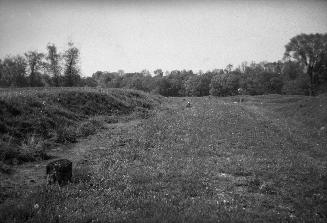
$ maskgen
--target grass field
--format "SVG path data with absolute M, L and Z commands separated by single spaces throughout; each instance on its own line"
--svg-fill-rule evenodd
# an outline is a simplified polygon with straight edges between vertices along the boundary
M 76 145 L 76 149 L 82 147 L 88 148 L 84 155 L 87 162 L 75 163 L 73 173 L 75 182 L 62 188 L 42 185 L 31 190 L 18 193 L 13 191 L 0 205 L 0 217 L 5 222 L 200 222 L 327 222 L 327 132 L 327 104 L 326 95 L 315 97 L 268 95 L 255 97 L 245 96 L 243 103 L 237 103 L 238 97 L 218 98 L 214 97 L 192 98 L 165 98 L 156 114 L 135 124 L 119 126 L 104 130 L 85 141 Z M 185 107 L 187 101 L 191 102 L 192 107 Z

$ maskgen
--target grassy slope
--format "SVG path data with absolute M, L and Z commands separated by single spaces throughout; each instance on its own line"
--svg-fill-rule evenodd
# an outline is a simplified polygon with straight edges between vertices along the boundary
M 214 98 L 190 98 L 192 108 L 185 108 L 185 101 L 181 98 L 167 99 L 168 109 L 164 109 L 155 116 L 144 121 L 142 125 L 119 131 L 115 137 L 111 134 L 104 138 L 99 137 L 88 143 L 98 151 L 90 154 L 90 159 L 97 160 L 97 166 L 84 166 L 74 170 L 76 182 L 60 190 L 56 187 L 45 187 L 29 195 L 29 200 L 18 207 L 14 204 L 3 206 L 3 218 L 11 219 L 14 214 L 19 219 L 25 218 L 35 222 L 47 220 L 51 222 L 61 221 L 66 222 L 158 222 L 251 222 L 325 222 L 327 218 L 327 186 L 326 163 L 327 159 L 326 142 L 326 132 L 317 132 L 319 127 L 325 124 L 326 115 L 323 111 L 327 105 L 325 101 L 318 98 L 308 101 L 309 98 L 272 95 L 274 96 L 248 97 L 242 105 L 232 103 L 233 98 L 222 99 Z M 316 117 L 306 112 L 309 107 L 321 114 Z M 299 103 L 304 104 L 299 108 L 295 107 Z M 37 203 L 39 208 L 32 207 Z
M 130 114 L 135 111 L 146 112 L 158 102 L 156 98 L 138 91 L 115 89 L 108 90 L 87 88 L 56 88 L 44 89 L 40 89 L 20 89 L 4 91 L 0 92 L 0 142 L 3 148 L 0 152 L 4 157 L 2 159 L 10 159 L 9 155 L 17 158 L 19 151 L 12 152 L 13 148 L 30 146 L 32 143 L 34 147 L 41 142 L 49 141 L 61 143 L 70 142 L 76 142 L 76 138 L 83 135 L 91 133 L 94 127 L 100 127 L 95 125 L 97 121 L 102 120 L 109 122 L 114 120 L 113 116 L 120 116 Z M 97 115 L 98 120 L 91 119 Z

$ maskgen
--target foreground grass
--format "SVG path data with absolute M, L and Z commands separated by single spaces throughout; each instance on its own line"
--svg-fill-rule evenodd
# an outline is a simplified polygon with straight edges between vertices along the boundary
M 76 142 L 78 137 L 88 136 L 95 133 L 97 129 L 101 129 L 105 123 L 117 122 L 120 117 L 134 113 L 144 117 L 158 102 L 157 98 L 138 91 L 118 89 L 73 88 L 36 88 L 34 89 L 22 89 L 4 90 L 0 91 L 0 146 L 1 144 L 0 156 L 1 160 L 15 160 L 14 162 L 34 161 L 38 159 L 44 159 L 48 158 L 43 150 L 50 145 L 56 143 L 69 143 Z
M 62 188 L 54 186 L 48 187 L 44 186 L 31 193 L 24 194 L 28 199 L 8 199 L 1 207 L 0 212 L 2 221 L 31 222 L 218 222 L 325 222 L 327 218 L 327 182 L 326 165 L 327 153 L 324 139 L 326 135 L 302 135 L 302 125 L 293 125 L 293 117 L 288 116 L 284 110 L 278 116 L 279 103 L 272 105 L 271 100 L 281 98 L 275 95 L 272 99 L 251 97 L 252 102 L 237 104 L 215 98 L 191 98 L 192 108 L 185 108 L 185 100 L 173 98 L 167 101 L 167 108 L 163 108 L 157 115 L 146 120 L 142 124 L 100 137 L 96 137 L 88 143 L 94 150 L 89 155 L 90 163 L 76 166 L 74 170 L 74 183 Z M 316 127 L 309 126 L 310 131 Z M 275 108 L 275 113 L 271 112 Z

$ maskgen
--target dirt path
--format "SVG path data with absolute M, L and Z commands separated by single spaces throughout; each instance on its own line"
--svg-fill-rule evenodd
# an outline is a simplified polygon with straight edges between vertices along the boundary
M 117 140 L 117 137 L 122 138 L 126 138 L 125 134 L 139 124 L 143 120 L 133 120 L 126 122 L 121 122 L 113 124 L 107 124 L 104 130 L 102 130 L 95 135 L 80 139 L 77 143 L 65 145 L 63 145 L 46 152 L 53 158 L 49 160 L 25 163 L 20 165 L 12 166 L 12 174 L 6 174 L 0 173 L 1 188 L 17 190 L 25 190 L 34 188 L 36 186 L 44 184 L 46 179 L 45 169 L 48 163 L 56 159 L 60 159 L 64 158 L 73 161 L 73 168 L 80 163 L 95 162 L 89 159 L 93 156 L 91 154 L 102 148 L 103 149 L 105 145 L 109 147 L 114 145 Z

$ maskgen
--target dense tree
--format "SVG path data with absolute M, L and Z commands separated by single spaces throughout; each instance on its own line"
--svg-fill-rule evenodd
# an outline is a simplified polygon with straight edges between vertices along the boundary
M 225 73 L 230 73 L 233 69 L 233 65 L 232 64 L 228 64 L 224 70 Z
M 304 73 L 304 69 L 303 64 L 302 66 L 299 62 L 293 61 L 286 61 L 283 65 L 281 72 L 284 78 L 284 79 L 289 80 L 295 80 L 300 75 Z
M 300 74 L 296 79 L 290 80 L 285 80 L 284 78 L 282 92 L 283 94 L 300 95 L 309 95 L 310 88 L 309 83 L 310 83 L 308 75 L 304 74 Z
M 187 79 L 191 76 L 193 76 L 195 75 L 192 70 L 187 71 L 185 70 L 174 70 L 164 77 L 167 78 L 167 79 L 169 83 L 168 96 L 184 96 L 185 94 L 185 86 L 184 84 Z
M 27 61 L 29 73 L 29 85 L 32 87 L 36 87 L 43 86 L 41 73 L 40 72 L 41 67 L 42 69 L 43 64 L 42 59 L 44 58 L 44 54 L 36 51 L 30 51 L 26 53 L 25 52 L 25 56 Z
M 148 70 L 126 74 L 122 69 L 116 72 L 98 71 L 88 78 L 81 78 L 79 67 L 79 51 L 72 43 L 68 44 L 68 49 L 63 53 L 58 52 L 55 44 L 48 44 L 46 56 L 36 51 L 25 52 L 25 57 L 17 56 L 8 56 L 0 61 L 0 87 L 51 86 L 84 86 L 114 88 L 130 88 L 160 94 L 166 96 L 205 96 L 210 94 L 220 96 L 236 95 L 239 87 L 245 88 L 247 93 L 252 95 L 276 93 L 291 94 L 308 94 L 317 88 L 317 92 L 327 91 L 327 63 L 326 34 L 302 34 L 293 38 L 286 46 L 285 57 L 288 60 L 272 62 L 263 61 L 258 63 L 254 62 L 249 63 L 245 62 L 234 69 L 232 64 L 228 64 L 225 69 L 216 69 L 206 72 L 200 71 L 195 74 L 192 70 L 175 70 L 163 72 L 160 68 L 154 71 L 153 77 Z
M 261 66 L 262 66 L 265 72 L 275 73 L 280 74 L 282 70 L 283 66 L 283 63 L 281 61 L 273 62 L 268 62 L 264 61 L 266 62 L 262 62 Z
M 197 97 L 201 96 L 201 77 L 198 75 L 194 75 L 196 76 L 191 76 L 185 81 L 184 86 L 185 90 L 185 94 L 188 96 L 197 96 Z
M 310 81 L 310 95 L 314 95 L 318 82 L 319 84 L 319 79 L 318 73 L 323 69 L 323 65 L 326 64 L 327 55 L 327 34 L 320 34 L 301 34 L 294 37 L 289 42 L 285 47 L 286 48 L 284 56 L 287 59 L 293 59 L 305 66 L 306 73 L 309 77 Z
M 151 76 L 150 72 L 148 71 L 150 70 L 144 69 L 140 72 L 143 76 Z
M 5 69 L 3 63 L 3 62 L 0 58 L 0 87 L 7 87 L 9 84 L 8 80 L 9 81 L 6 76 Z
M 123 77 L 118 73 L 112 73 L 105 71 L 98 71 L 92 75 L 92 78 L 97 82 L 97 86 L 104 87 L 113 88 L 117 88 L 121 87 L 121 83 L 120 83 Z
M 17 55 L 18 56 L 9 56 L 5 58 L 2 62 L 1 68 L 2 72 L 2 83 L 12 87 L 24 87 L 28 86 L 27 76 L 26 73 L 27 63 L 25 58 L 21 56 Z
M 69 48 L 65 51 L 64 56 L 65 63 L 64 78 L 64 86 L 78 86 L 81 78 L 80 75 L 79 64 L 79 52 L 78 48 L 76 48 L 72 42 L 69 42 L 68 45 Z
M 200 76 L 201 78 L 201 84 L 200 86 L 201 96 L 206 96 L 210 95 L 210 84 L 212 79 L 215 74 L 216 73 L 212 72 L 209 71 Z
M 60 54 L 57 52 L 57 48 L 54 44 L 50 44 L 50 42 L 47 46 L 47 51 L 46 62 L 47 60 L 46 66 L 48 73 L 52 78 L 53 82 L 52 84 L 55 86 L 60 86 L 62 85 L 61 68 L 60 64 L 61 58 Z
M 188 79 L 186 80 L 184 84 L 185 88 L 185 94 L 189 96 L 207 96 L 209 95 L 210 87 L 211 80 L 214 75 L 215 74 L 209 71 L 205 73 L 200 75 L 190 75 Z
M 97 87 L 97 82 L 94 78 L 90 77 L 85 77 L 87 78 L 82 78 L 81 80 L 81 84 L 82 86 L 93 87 Z
M 120 69 L 116 72 L 120 75 L 118 76 L 123 76 L 125 73 L 125 71 L 121 69 Z
M 254 80 L 258 83 L 257 86 L 257 94 L 267 94 L 276 93 L 280 94 L 282 89 L 283 83 L 281 76 L 277 73 L 264 71 L 256 75 L 256 79 Z
M 210 94 L 214 96 L 224 96 L 235 95 L 237 94 L 237 90 L 239 87 L 239 75 L 238 75 L 234 73 L 228 73 L 224 74 L 216 75 L 212 78 L 210 85 Z
M 156 83 L 156 87 L 153 92 L 154 93 L 155 93 L 165 96 L 171 96 L 171 92 L 169 91 L 170 87 L 170 83 L 168 79 L 165 77 L 158 79 Z
M 163 73 L 162 69 L 156 69 L 154 72 L 155 75 L 159 77 L 163 77 Z

